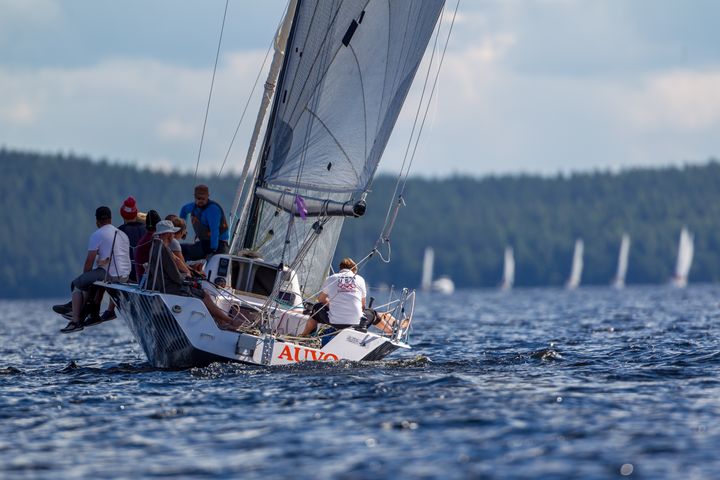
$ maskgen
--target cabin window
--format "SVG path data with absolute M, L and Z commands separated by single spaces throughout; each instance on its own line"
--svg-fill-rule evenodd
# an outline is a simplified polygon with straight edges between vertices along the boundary
M 232 288 L 236 290 L 267 296 L 269 296 L 272 292 L 278 272 L 276 266 L 246 260 L 232 259 Z

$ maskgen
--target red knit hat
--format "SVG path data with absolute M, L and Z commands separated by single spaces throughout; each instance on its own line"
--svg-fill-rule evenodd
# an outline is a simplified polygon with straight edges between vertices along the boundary
M 131 220 L 137 217 L 138 212 L 136 204 L 136 200 L 130 195 L 123 203 L 120 210 L 120 213 L 123 219 L 127 220 Z

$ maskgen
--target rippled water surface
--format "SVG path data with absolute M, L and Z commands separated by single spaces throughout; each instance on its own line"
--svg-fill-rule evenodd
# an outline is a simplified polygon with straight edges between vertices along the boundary
M 68 335 L 56 333 L 65 323 L 49 310 L 54 300 L 0 301 L 0 478 L 106 478 L 167 476 L 269 478 L 532 478 L 544 476 L 566 478 L 720 478 L 720 312 L 720 286 L 692 286 L 683 292 L 665 287 L 632 288 L 619 292 L 593 287 L 570 293 L 558 290 L 517 290 L 510 293 L 467 291 L 450 297 L 420 296 L 412 340 L 415 349 L 379 363 L 263 368 L 224 363 L 185 371 L 162 371 L 149 368 L 140 349 L 120 320 Z

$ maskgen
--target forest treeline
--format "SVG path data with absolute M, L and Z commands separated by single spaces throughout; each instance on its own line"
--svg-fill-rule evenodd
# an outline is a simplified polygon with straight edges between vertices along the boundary
M 362 271 L 371 283 L 415 287 L 419 284 L 423 251 L 428 246 L 435 247 L 435 275 L 450 274 L 458 287 L 495 287 L 501 280 L 503 248 L 508 244 L 515 249 L 517 286 L 562 286 L 569 273 L 574 240 L 585 239 L 585 267 L 582 284 L 608 284 L 615 271 L 620 238 L 624 231 L 632 237 L 627 283 L 666 283 L 672 274 L 680 229 L 686 224 L 695 236 L 695 258 L 690 274 L 690 282 L 720 281 L 720 164 L 712 160 L 703 165 L 678 168 L 629 169 L 619 173 L 599 172 L 546 177 L 523 175 L 476 178 L 458 176 L 444 179 L 409 178 L 403 195 L 408 206 L 401 208 L 392 235 L 392 262 L 386 265 L 375 256 Z M 47 155 L 1 149 L 0 201 L 6 226 L 0 229 L 0 250 L 5 254 L 0 268 L 1 298 L 62 296 L 69 292 L 69 282 L 81 269 L 89 234 L 94 230 L 94 209 L 100 205 L 110 205 L 118 225 L 120 204 L 129 194 L 136 197 L 140 210 L 156 209 L 163 215 L 177 212 L 182 204 L 192 200 L 193 175 L 152 171 L 125 165 L 65 155 Z M 395 185 L 395 177 L 379 176 L 374 182 L 365 218 L 347 220 L 335 255 L 362 258 L 373 248 L 380 232 Z M 211 195 L 229 210 L 239 178 L 211 176 L 197 179 L 210 185 Z

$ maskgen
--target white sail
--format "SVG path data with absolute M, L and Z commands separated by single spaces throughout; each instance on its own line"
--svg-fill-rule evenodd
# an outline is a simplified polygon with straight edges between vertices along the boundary
M 365 197 L 443 6 L 444 0 L 334 0 L 298 1 L 259 163 L 254 175 L 255 183 L 253 201 L 245 203 L 238 248 L 253 248 L 271 263 L 293 264 L 304 292 L 310 296 L 320 287 L 333 256 L 346 212 L 363 214 Z M 314 210 L 304 208 L 304 199 L 322 207 Z
M 422 274 L 421 289 L 424 291 L 429 291 L 432 287 L 433 268 L 434 260 L 434 250 L 430 247 L 426 247 L 424 254 L 422 270 Z
M 456 288 L 451 278 L 445 275 L 433 280 L 434 260 L 434 249 L 431 247 L 427 247 L 424 253 L 421 286 L 422 291 L 430 291 L 445 294 L 452 294 Z
M 566 285 L 567 289 L 576 289 L 580 285 L 583 267 L 583 258 L 584 244 L 582 239 L 577 239 L 575 243 L 571 271 L 570 276 Z
M 692 263 L 694 252 L 694 244 L 692 234 L 688 231 L 687 227 L 683 227 L 681 231 L 678 248 L 678 252 L 675 273 L 672 282 L 676 287 L 683 288 L 688 284 L 688 276 Z
M 630 238 L 628 234 L 623 234 L 621 240 L 616 274 L 612 282 L 612 286 L 619 289 L 624 288 L 626 275 L 628 266 L 628 262 L 630 245 Z
M 508 290 L 512 288 L 514 283 L 515 275 L 515 267 L 514 252 L 512 247 L 509 246 L 505 248 L 504 255 L 504 260 L 503 277 L 501 287 L 504 290 Z

